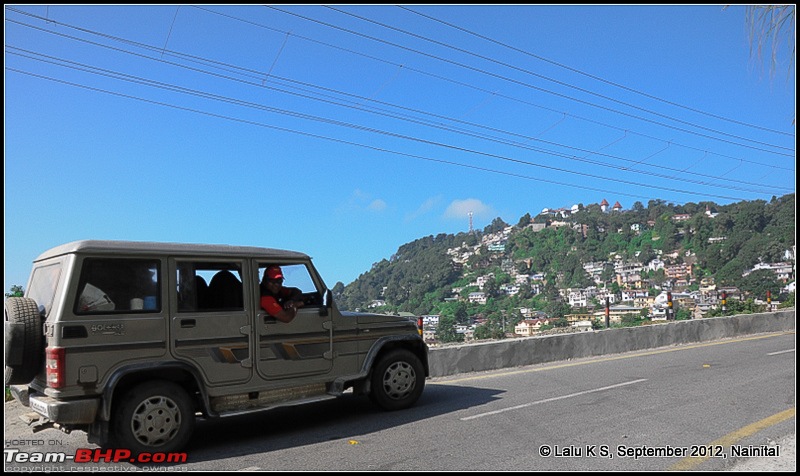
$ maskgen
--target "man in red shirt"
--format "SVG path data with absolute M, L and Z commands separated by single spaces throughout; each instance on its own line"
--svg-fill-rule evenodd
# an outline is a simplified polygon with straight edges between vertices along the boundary
M 293 320 L 297 313 L 298 308 L 303 307 L 304 303 L 301 298 L 302 293 L 301 289 L 285 287 L 282 285 L 284 280 L 281 268 L 275 264 L 267 267 L 264 273 L 261 285 L 261 307 L 269 314 L 279 320 L 287 323 Z

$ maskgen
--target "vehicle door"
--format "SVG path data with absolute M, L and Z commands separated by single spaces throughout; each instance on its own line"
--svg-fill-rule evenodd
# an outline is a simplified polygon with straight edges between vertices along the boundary
M 323 299 L 324 286 L 305 262 L 264 262 L 257 263 L 259 281 L 263 278 L 266 268 L 271 265 L 279 265 L 282 271 L 284 287 L 301 289 L 305 305 L 299 309 L 295 318 L 289 323 L 282 322 L 269 315 L 260 305 L 260 297 L 264 291 L 260 285 L 256 297 L 257 304 L 256 323 L 257 330 L 257 371 L 264 379 L 278 379 L 301 376 L 324 374 L 331 371 L 333 360 L 333 328 L 330 314 L 324 306 Z
M 188 362 L 199 370 L 208 386 L 226 385 L 248 381 L 252 374 L 252 354 L 250 350 L 250 320 L 248 316 L 251 306 L 244 304 L 251 302 L 250 286 L 242 285 L 248 263 L 240 259 L 211 259 L 205 258 L 191 259 L 181 258 L 170 260 L 171 275 L 175 280 L 171 287 L 177 294 L 171 309 L 171 351 L 175 358 Z
M 68 372 L 77 372 L 77 384 L 88 388 L 107 381 L 121 365 L 162 361 L 167 353 L 168 338 L 166 321 L 168 300 L 164 284 L 167 280 L 164 271 L 167 261 L 157 256 L 127 256 L 119 252 L 111 256 L 101 253 L 93 256 L 82 254 L 74 256 L 74 270 L 81 270 L 76 279 L 66 276 L 61 285 L 68 288 L 67 304 L 60 304 L 56 293 L 54 302 L 43 298 L 37 303 L 62 314 L 59 319 L 57 314 L 47 322 L 47 335 L 52 336 L 51 343 L 63 348 L 69 359 Z M 39 285 L 56 289 L 59 267 L 49 268 Z M 40 286 L 31 286 L 28 296 L 42 296 Z M 67 263 L 64 269 L 71 269 Z

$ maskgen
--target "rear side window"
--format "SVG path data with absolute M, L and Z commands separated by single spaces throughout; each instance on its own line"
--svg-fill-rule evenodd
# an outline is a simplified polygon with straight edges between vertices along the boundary
M 236 262 L 177 261 L 177 300 L 179 312 L 206 312 L 243 310 L 244 306 L 241 262 Z
M 60 263 L 57 263 L 45 266 L 38 266 L 34 268 L 29 288 L 25 296 L 32 299 L 37 303 L 40 314 L 47 316 L 51 308 L 54 298 L 56 289 L 61 272 L 62 267 Z
M 160 260 L 150 259 L 85 258 L 83 262 L 74 312 L 78 314 L 149 312 L 159 312 L 161 308 L 160 284 Z

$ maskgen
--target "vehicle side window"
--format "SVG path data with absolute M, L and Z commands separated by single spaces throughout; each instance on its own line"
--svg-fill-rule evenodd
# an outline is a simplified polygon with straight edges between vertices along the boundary
M 51 308 L 60 276 L 62 267 L 60 263 L 44 266 L 40 266 L 33 269 L 30 287 L 27 291 L 26 296 L 33 299 L 38 305 L 40 314 L 47 316 Z
M 284 281 L 282 285 L 288 288 L 295 288 L 300 289 L 303 295 L 303 300 L 307 306 L 322 305 L 322 295 L 317 288 L 307 267 L 303 264 L 280 264 Z M 263 279 L 266 268 L 276 263 L 259 263 L 259 268 L 258 275 L 263 287 Z M 265 294 L 262 288 L 260 294 Z
M 83 262 L 78 288 L 78 296 L 73 310 L 78 314 L 145 312 L 159 312 L 161 308 L 160 285 L 160 261 L 152 259 L 86 258 Z
M 184 312 L 234 310 L 243 310 L 243 290 L 241 265 L 236 262 L 221 262 L 177 261 L 177 292 L 178 312 Z

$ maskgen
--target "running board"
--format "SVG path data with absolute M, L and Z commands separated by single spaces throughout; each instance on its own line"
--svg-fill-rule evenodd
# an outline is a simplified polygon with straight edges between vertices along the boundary
M 324 383 L 320 383 L 297 387 L 293 387 L 281 389 L 217 397 L 210 397 L 211 411 L 220 414 L 234 414 L 275 407 L 330 399 L 336 397 L 328 394 Z

